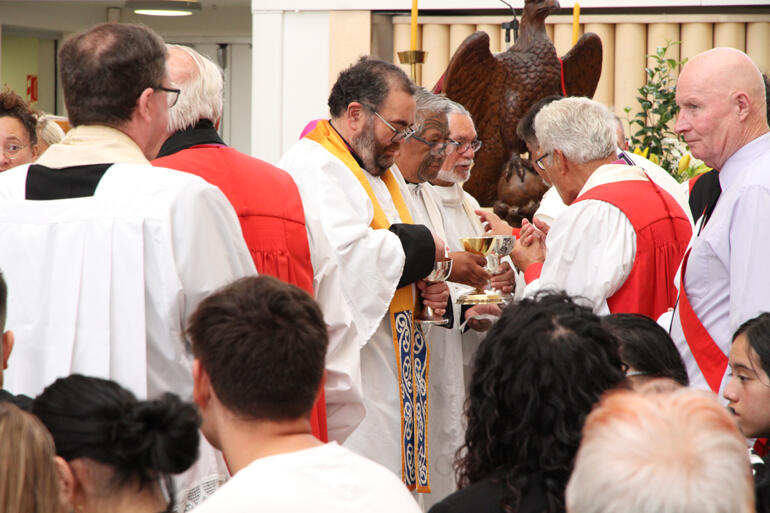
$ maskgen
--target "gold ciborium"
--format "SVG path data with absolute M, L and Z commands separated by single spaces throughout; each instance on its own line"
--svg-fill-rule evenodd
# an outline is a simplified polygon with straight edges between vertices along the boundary
M 487 261 L 485 270 L 493 275 L 499 271 L 499 257 L 495 251 L 496 247 L 496 236 L 483 236 L 477 237 L 460 238 L 460 242 L 464 250 L 485 257 Z M 458 298 L 457 303 L 463 305 L 486 304 L 498 304 L 503 302 L 502 294 L 492 290 L 488 281 L 486 290 L 478 289 L 470 293 L 462 295 Z
M 423 280 L 429 284 L 446 281 L 450 276 L 452 267 L 452 260 L 448 258 L 437 260 L 434 264 L 433 271 Z M 431 307 L 423 304 L 421 300 L 417 305 L 423 308 L 418 309 L 414 319 L 418 323 L 428 325 L 443 325 L 448 323 L 449 319 L 441 317 L 436 315 Z

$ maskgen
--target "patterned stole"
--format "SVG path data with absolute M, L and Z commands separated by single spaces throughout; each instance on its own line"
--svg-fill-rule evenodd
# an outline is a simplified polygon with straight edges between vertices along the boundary
M 420 327 L 412 321 L 416 302 L 412 285 L 408 285 L 396 290 L 389 309 L 395 355 L 398 364 L 401 425 L 402 479 L 409 489 L 424 493 L 430 493 L 427 432 L 428 414 L 427 390 L 428 385 L 429 349 Z M 374 215 L 370 226 L 374 229 L 388 229 L 390 224 L 375 195 L 370 183 L 343 140 L 326 119 L 322 120 L 305 137 L 318 143 L 347 166 L 358 180 L 372 202 Z M 389 169 L 381 178 L 386 185 L 402 222 L 412 224 L 412 219 L 393 173 Z

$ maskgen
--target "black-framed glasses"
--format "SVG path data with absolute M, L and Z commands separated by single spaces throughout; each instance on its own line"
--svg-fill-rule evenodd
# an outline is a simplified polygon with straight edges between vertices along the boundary
M 550 154 L 550 152 L 546 152 L 546 153 L 534 161 L 536 165 L 540 170 L 545 171 L 545 169 L 541 161 L 545 158 Z
M 163 91 L 167 93 L 167 103 L 169 108 L 173 107 L 177 103 L 181 90 L 176 88 L 169 88 L 161 86 L 153 87 L 154 90 L 159 91 Z
M 414 134 L 410 137 L 420 142 L 429 146 L 431 155 L 436 156 L 447 155 L 453 153 L 455 150 L 455 146 L 450 142 L 445 143 L 439 142 L 431 142 Z
M 3 155 L 10 160 L 15 160 L 19 155 L 22 150 L 30 145 L 23 145 L 19 143 L 13 142 L 8 142 L 3 145 L 2 150 Z
M 449 139 L 448 144 L 453 145 L 458 153 L 464 153 L 470 148 L 473 152 L 477 152 L 482 146 L 482 141 L 477 139 L 472 141 L 463 143 Z
M 399 130 L 396 128 L 376 111 L 374 108 L 366 104 L 362 103 L 362 105 L 368 109 L 388 127 L 394 134 L 391 139 L 391 143 L 399 143 L 407 140 L 414 135 L 414 130 L 410 127 L 408 127 L 403 130 Z

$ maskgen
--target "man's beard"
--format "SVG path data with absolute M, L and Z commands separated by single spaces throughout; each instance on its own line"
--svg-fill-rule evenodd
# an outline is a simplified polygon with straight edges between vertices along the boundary
M 443 181 L 451 183 L 463 183 L 467 181 L 470 177 L 473 161 L 471 160 L 469 164 L 471 167 L 464 171 L 456 171 L 458 163 L 450 170 L 441 169 L 437 175 L 437 179 Z M 463 163 L 467 163 L 467 161 Z
M 382 176 L 393 164 L 394 160 L 394 156 L 389 157 L 384 155 L 385 147 L 380 146 L 376 140 L 374 134 L 374 118 L 370 117 L 360 135 L 352 140 L 353 147 L 364 163 L 364 169 L 374 176 Z

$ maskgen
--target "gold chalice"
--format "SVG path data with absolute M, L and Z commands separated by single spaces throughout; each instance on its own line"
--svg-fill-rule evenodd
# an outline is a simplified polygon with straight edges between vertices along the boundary
M 493 274 L 497 272 L 499 268 L 499 257 L 495 251 L 496 245 L 496 236 L 483 236 L 477 237 L 460 238 L 460 242 L 464 250 L 485 257 L 487 261 L 485 269 L 489 273 Z M 463 295 L 458 298 L 457 303 L 463 305 L 486 304 L 498 304 L 503 302 L 503 298 L 499 293 L 492 290 L 488 290 L 476 289 L 475 291 Z M 488 281 L 488 283 L 486 289 L 492 289 Z
M 432 272 L 423 280 L 430 284 L 446 281 L 450 277 L 452 266 L 452 260 L 448 258 L 436 260 Z M 414 319 L 417 323 L 428 325 L 443 325 L 448 323 L 449 319 L 437 316 L 430 306 L 424 305 L 422 301 L 418 301 L 418 310 Z

